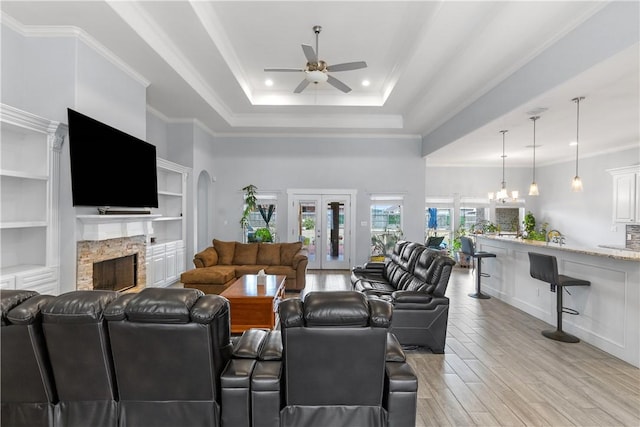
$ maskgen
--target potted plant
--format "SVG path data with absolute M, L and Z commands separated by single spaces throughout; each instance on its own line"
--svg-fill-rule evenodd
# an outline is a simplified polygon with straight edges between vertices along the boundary
M 254 236 L 256 241 L 259 242 L 272 242 L 273 238 L 271 232 L 268 228 L 260 228 L 255 231 Z
M 462 247 L 460 238 L 467 235 L 467 230 L 462 220 L 459 227 L 455 230 L 454 234 L 454 238 L 452 244 L 452 255 L 454 258 L 460 265 L 465 267 L 470 265 L 469 257 L 463 253 L 462 253 L 461 249 Z
M 256 194 L 257 186 L 250 184 L 242 189 L 245 193 L 245 207 L 243 211 L 243 214 L 240 220 L 240 224 L 242 228 L 243 232 L 243 239 L 247 240 L 247 235 L 246 231 L 249 226 L 249 219 L 250 213 L 256 209 L 257 203 L 257 199 Z
M 523 238 L 530 240 L 545 241 L 546 239 L 546 230 L 547 224 L 544 222 L 540 231 L 536 231 L 536 220 L 534 215 L 529 211 L 528 211 L 524 218 L 523 224 L 524 228 Z

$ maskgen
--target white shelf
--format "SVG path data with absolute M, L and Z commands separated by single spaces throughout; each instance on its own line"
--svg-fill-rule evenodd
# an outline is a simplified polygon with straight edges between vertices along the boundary
M 14 222 L 4 222 L 0 223 L 0 229 L 7 229 L 28 228 L 45 227 L 48 225 L 46 221 L 16 221 Z
M 181 197 L 183 196 L 182 193 L 171 192 L 167 191 L 158 191 L 158 195 L 167 196 L 177 197 Z
M 162 216 L 153 220 L 154 222 L 169 221 L 179 221 L 183 220 L 183 217 L 178 216 L 176 217 L 164 217 Z
M 27 179 L 37 180 L 41 180 L 45 181 L 48 180 L 48 176 L 44 175 L 30 173 L 22 171 L 11 170 L 5 169 L 0 169 L 0 176 Z

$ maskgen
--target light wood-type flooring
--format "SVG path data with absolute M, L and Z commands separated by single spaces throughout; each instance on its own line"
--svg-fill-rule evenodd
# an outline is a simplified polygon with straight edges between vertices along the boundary
M 523 425 L 544 426 L 640 426 L 640 370 L 586 343 L 566 344 L 544 338 L 539 331 L 554 327 L 496 299 L 478 300 L 467 296 L 473 289 L 473 270 L 455 268 L 449 283 L 447 295 L 451 300 L 446 351 L 442 356 L 421 349 L 407 351 L 407 355 L 419 378 L 417 426 L 519 426 Z M 306 289 L 302 292 L 350 289 L 349 274 L 345 271 L 325 271 L 313 270 L 308 272 Z

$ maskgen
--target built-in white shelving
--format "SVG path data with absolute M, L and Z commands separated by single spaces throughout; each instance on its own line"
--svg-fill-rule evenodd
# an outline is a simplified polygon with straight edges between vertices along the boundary
M 40 117 L 4 104 L 0 104 L 0 125 L 2 143 L 0 147 L 0 226 L 1 240 L 0 289 L 29 289 L 48 294 L 57 294 L 59 290 L 59 251 L 58 188 L 59 158 L 62 144 L 67 133 L 67 125 Z
M 152 220 L 153 229 L 152 242 L 147 248 L 147 287 L 165 287 L 179 280 L 180 274 L 185 271 L 186 223 L 187 202 L 186 197 L 187 181 L 190 168 L 163 159 L 157 158 L 158 174 L 158 208 L 151 211 L 158 216 Z

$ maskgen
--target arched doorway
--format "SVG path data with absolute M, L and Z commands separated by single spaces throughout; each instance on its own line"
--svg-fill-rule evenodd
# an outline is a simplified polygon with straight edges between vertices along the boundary
M 210 195 L 211 179 L 207 171 L 201 171 L 198 177 L 197 186 L 196 214 L 197 236 L 197 252 L 211 245 L 211 239 L 209 226 L 210 222 L 209 195 Z

